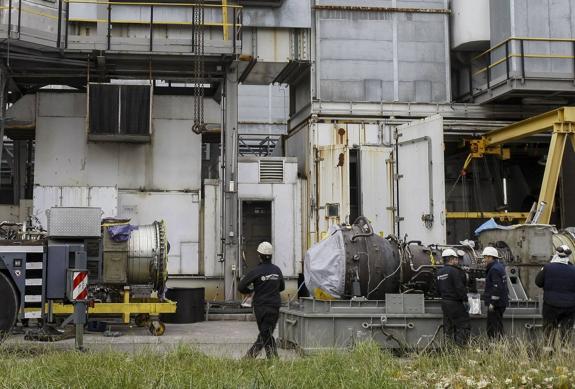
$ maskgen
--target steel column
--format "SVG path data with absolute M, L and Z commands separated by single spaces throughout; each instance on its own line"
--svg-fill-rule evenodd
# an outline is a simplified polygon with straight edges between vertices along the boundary
M 5 130 L 6 112 L 6 101 L 7 95 L 6 91 L 7 81 L 7 70 L 4 64 L 0 64 L 0 165 L 3 157 L 4 141 Z
M 547 204 L 539 220 L 540 224 L 549 224 L 551 213 L 553 207 L 561 165 L 568 134 L 560 132 L 554 132 L 551 139 L 546 166 L 540 192 L 539 203 L 543 201 Z
M 221 238 L 224 243 L 223 253 L 224 267 L 224 292 L 226 301 L 234 301 L 236 294 L 236 282 L 238 274 L 239 257 L 238 222 L 238 212 L 239 206 L 237 186 L 238 148 L 238 136 L 237 132 L 238 126 L 238 70 L 237 63 L 233 63 L 227 70 L 224 91 L 225 98 L 222 99 L 224 112 L 224 123 L 222 127 L 223 135 L 222 155 L 223 169 L 222 181 L 223 189 L 223 204 L 224 226 Z

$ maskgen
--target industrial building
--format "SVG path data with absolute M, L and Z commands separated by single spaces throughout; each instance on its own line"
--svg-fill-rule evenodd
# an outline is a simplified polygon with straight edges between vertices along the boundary
M 286 298 L 295 294 L 306 250 L 326 236 L 331 226 L 367 216 L 377 234 L 417 240 L 427 244 L 454 244 L 472 237 L 474 229 L 492 216 L 503 222 L 522 222 L 539 196 L 552 137 L 545 132 L 505 144 L 507 150 L 472 159 L 463 173 L 471 141 L 486 133 L 573 103 L 575 96 L 575 0 L 237 0 L 178 2 L 55 0 L 4 0 L 0 16 L 0 42 L 2 102 L 0 188 L 0 219 L 17 223 L 30 217 L 45 226 L 47 210 L 53 207 L 100 206 L 106 216 L 131 219 L 135 225 L 165 220 L 171 248 L 168 258 L 168 286 L 205 287 L 207 300 L 228 301 L 236 299 L 235 285 L 239 277 L 255 263 L 255 246 L 266 239 L 275 246 L 275 261 L 288 280 Z M 552 223 L 560 227 L 575 226 L 575 183 L 566 179 L 575 173 L 573 150 L 567 145 L 553 206 L 546 210 Z

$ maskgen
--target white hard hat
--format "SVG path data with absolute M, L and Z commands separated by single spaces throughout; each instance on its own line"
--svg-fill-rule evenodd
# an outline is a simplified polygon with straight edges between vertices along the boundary
M 558 247 L 557 246 L 556 251 L 559 257 L 563 258 L 568 257 L 570 256 L 572 252 L 570 248 L 566 245 L 562 245 Z
M 272 244 L 266 241 L 260 243 L 257 249 L 258 254 L 267 255 L 271 256 L 273 253 L 273 248 Z
M 454 249 L 448 248 L 444 250 L 443 250 L 442 254 L 442 258 L 453 257 L 458 257 L 458 255 Z
M 490 256 L 496 258 L 500 258 L 499 254 L 496 248 L 489 246 L 487 247 L 485 247 L 482 253 L 482 256 Z

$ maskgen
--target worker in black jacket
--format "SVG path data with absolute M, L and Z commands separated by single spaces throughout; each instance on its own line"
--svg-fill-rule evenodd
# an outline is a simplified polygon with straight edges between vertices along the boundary
M 257 339 L 253 345 L 248 351 L 245 358 L 256 358 L 264 347 L 267 358 L 278 357 L 277 348 L 273 333 L 278 320 L 281 301 L 280 292 L 286 288 L 281 270 L 275 265 L 271 263 L 273 250 L 272 245 L 268 242 L 263 242 L 258 246 L 257 251 L 260 257 L 260 264 L 241 279 L 237 289 L 244 294 L 254 293 L 252 303 L 259 331 Z
M 563 245 L 558 247 L 550 263 L 546 264 L 537 275 L 535 281 L 536 285 L 542 288 L 544 292 L 542 313 L 543 317 L 545 333 L 550 339 L 554 334 L 556 329 L 560 329 L 563 341 L 568 341 L 568 338 L 572 332 L 575 321 L 575 266 L 568 261 L 571 254 L 571 250 L 568 246 Z
M 504 332 L 503 325 L 503 315 L 509 302 L 506 271 L 504 265 L 497 260 L 500 258 L 497 249 L 493 247 L 485 247 L 482 253 L 486 267 L 485 287 L 483 297 L 487 310 L 487 335 L 491 338 L 502 337 Z
M 459 257 L 455 250 L 448 248 L 441 253 L 445 265 L 437 272 L 437 286 L 439 294 L 442 299 L 443 324 L 445 337 L 452 340 L 457 344 L 461 346 L 468 344 L 470 334 L 470 319 L 467 308 L 468 299 L 466 286 L 467 278 L 465 273 L 459 266 Z

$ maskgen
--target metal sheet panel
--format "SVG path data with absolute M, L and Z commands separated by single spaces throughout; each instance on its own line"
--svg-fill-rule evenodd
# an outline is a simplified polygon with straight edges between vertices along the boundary
M 88 206 L 93 207 L 98 207 L 102 209 L 103 213 L 103 217 L 117 217 L 118 201 L 118 192 L 117 188 L 113 187 L 90 187 L 89 189 Z
M 171 274 L 183 274 L 181 270 L 187 268 L 188 262 L 193 261 L 189 251 L 181 253 L 181 242 L 199 242 L 199 221 L 200 199 L 198 192 L 145 192 L 125 190 L 120 190 L 118 196 L 118 217 L 130 218 L 133 224 L 150 224 L 157 220 L 165 220 L 167 227 L 167 235 L 171 248 L 168 258 L 168 269 Z
M 41 225 L 45 228 L 47 227 L 47 219 L 46 210 L 60 205 L 61 190 L 60 187 L 53 187 L 35 186 L 33 193 L 33 214 L 39 221 Z
M 393 173 L 388 170 L 392 168 L 386 162 L 390 157 L 392 150 L 381 147 L 369 146 L 361 146 L 360 151 L 361 189 L 361 214 L 367 217 L 371 222 L 375 232 L 378 233 L 383 232 L 385 235 L 393 233 L 393 211 L 389 209 L 393 204 Z
M 445 208 L 445 192 L 443 126 L 443 118 L 438 115 L 417 121 L 398 127 L 400 141 L 398 162 L 399 178 L 398 182 L 399 198 L 396 205 L 399 209 L 399 230 L 395 233 L 400 236 L 407 234 L 412 239 L 420 240 L 425 244 L 437 243 L 442 244 L 446 243 Z M 422 218 L 432 215 L 433 221 L 426 224 Z
M 319 217 L 319 227 L 320 239 L 322 233 L 326 233 L 331 225 L 338 224 L 344 221 L 348 218 L 350 213 L 349 204 L 349 153 L 347 147 L 342 145 L 329 146 L 319 147 L 319 173 L 317 178 L 317 184 L 319 187 L 318 209 Z M 339 213 L 337 217 L 327 217 L 326 204 L 339 204 Z
M 190 131 L 193 121 L 154 119 L 154 141 L 152 150 L 153 156 L 152 164 L 153 188 L 167 190 L 199 190 L 201 185 L 201 136 Z
M 223 276 L 223 263 L 219 262 L 220 246 L 220 228 L 221 222 L 220 217 L 221 213 L 220 198 L 220 186 L 217 180 L 211 180 L 204 183 L 204 205 L 203 209 L 204 213 L 203 218 L 203 250 L 204 272 L 205 276 Z
M 199 274 L 199 242 L 181 242 L 181 246 L 180 250 L 182 258 L 186 258 L 186 260 L 181 262 L 180 267 L 180 274 L 190 274 L 195 275 Z
M 58 206 L 65 207 L 88 207 L 88 197 L 89 189 L 86 187 L 61 187 L 61 202 Z
M 114 187 L 72 187 L 50 186 L 34 186 L 33 215 L 37 217 L 45 229 L 47 225 L 46 210 L 55 207 L 95 207 L 100 208 L 104 211 L 103 217 L 117 217 L 118 198 L 117 189 Z

